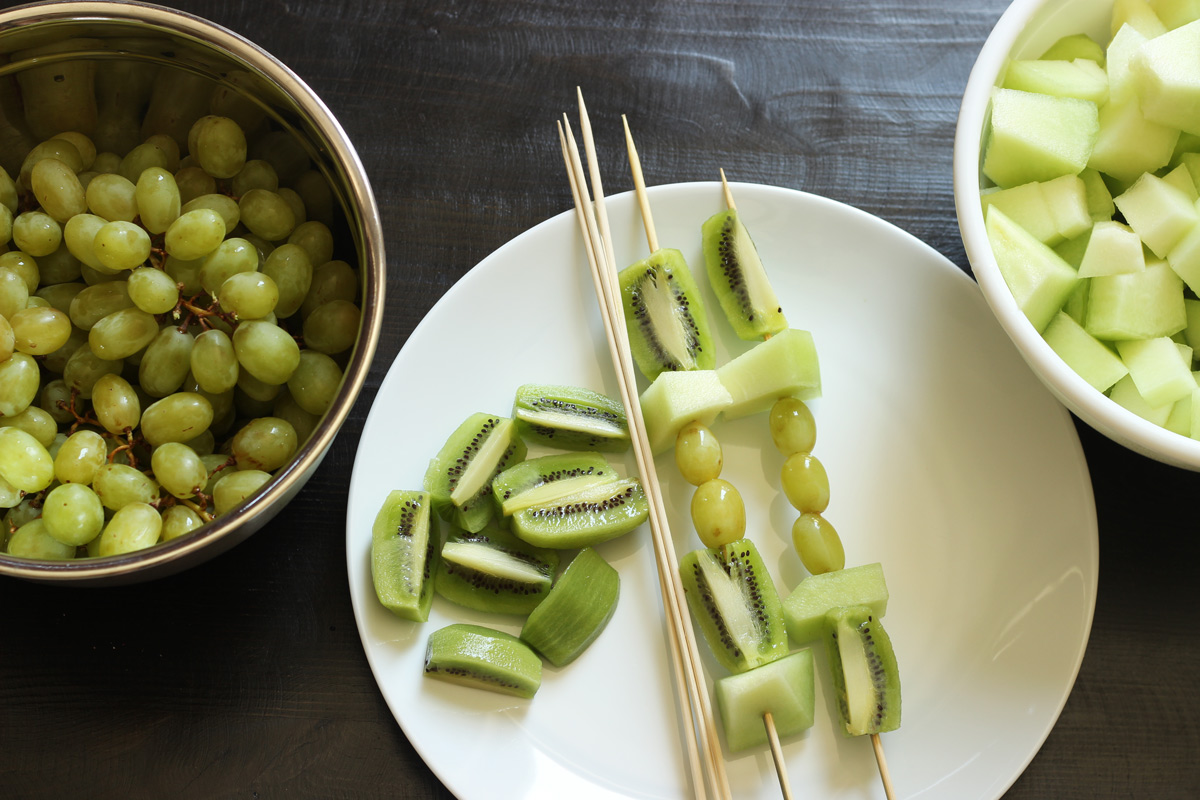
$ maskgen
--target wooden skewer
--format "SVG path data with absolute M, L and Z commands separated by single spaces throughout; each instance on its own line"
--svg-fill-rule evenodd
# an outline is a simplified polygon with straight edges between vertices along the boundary
M 895 800 L 895 792 L 887 764 L 879 734 L 871 734 L 871 740 L 885 792 L 887 800 Z
M 781 745 L 771 712 L 767 711 L 764 715 L 764 721 L 781 791 L 785 800 L 792 800 L 793 797 L 787 775 L 786 766 Z
M 731 210 L 736 210 L 736 205 L 724 172 L 723 168 L 719 168 L 724 197 L 727 207 Z

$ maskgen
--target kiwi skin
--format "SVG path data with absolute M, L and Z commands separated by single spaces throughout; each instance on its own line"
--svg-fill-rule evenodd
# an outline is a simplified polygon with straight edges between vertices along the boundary
M 519 636 L 556 667 L 563 667 L 578 658 L 601 634 L 614 614 L 619 599 L 619 573 L 591 548 L 584 548 L 572 560 L 542 603 L 531 612 Z

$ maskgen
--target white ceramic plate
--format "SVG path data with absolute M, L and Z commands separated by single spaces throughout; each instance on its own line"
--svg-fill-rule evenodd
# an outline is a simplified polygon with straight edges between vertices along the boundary
M 899 796 L 959 800 L 1000 797 L 1047 737 L 1072 687 L 1088 638 L 1096 595 L 1098 554 L 1095 507 L 1085 461 L 1070 417 L 1029 371 L 994 320 L 974 283 L 941 255 L 899 229 L 851 207 L 793 190 L 735 184 L 734 195 L 793 326 L 813 331 L 821 360 L 824 396 L 812 403 L 819 431 L 815 453 L 827 467 L 833 494 L 826 516 L 840 531 L 850 565 L 881 560 L 892 596 L 885 622 L 894 641 L 903 680 L 903 727 L 882 737 Z M 377 396 L 363 433 L 350 487 L 347 522 L 349 584 L 362 641 L 379 687 L 401 727 L 431 768 L 459 798 L 684 798 L 690 795 L 664 640 L 663 617 L 648 526 L 597 549 L 620 571 L 623 594 L 605 634 L 577 661 L 563 669 L 547 667 L 540 692 L 528 702 L 423 678 L 425 636 L 445 623 L 469 621 L 519 633 L 520 619 L 469 612 L 437 598 L 427 624 L 393 618 L 375 600 L 369 568 L 370 524 L 389 489 L 419 488 L 428 460 L 471 412 L 509 413 L 516 386 L 525 382 L 571 383 L 618 394 L 573 211 L 539 224 L 482 261 L 433 308 L 399 353 Z M 724 477 L 737 485 L 747 503 L 748 527 L 783 593 L 806 575 L 789 542 L 794 513 L 779 489 L 780 456 L 771 445 L 764 414 L 715 426 L 725 450 Z M 835 733 L 835 711 L 824 653 L 818 651 L 817 722 L 811 730 L 783 744 L 797 797 L 883 798 L 870 742 Z M 718 183 L 655 186 L 649 193 L 660 242 L 681 248 L 704 288 L 720 363 L 750 346 L 734 338 L 703 278 L 699 224 L 723 205 Z M 763 748 L 728 759 L 733 794 L 740 799 L 779 797 L 770 754 Z M 657 461 L 679 553 L 699 546 L 686 511 L 691 492 L 667 455 Z M 645 257 L 645 239 L 631 194 L 608 201 L 620 264 Z M 722 674 L 710 657 L 709 675 Z

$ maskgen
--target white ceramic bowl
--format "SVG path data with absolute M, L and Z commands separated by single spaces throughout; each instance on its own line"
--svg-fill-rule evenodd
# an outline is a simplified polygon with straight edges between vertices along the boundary
M 984 44 L 968 80 L 957 124 L 953 165 L 955 198 L 960 228 L 968 258 L 989 306 L 1028 364 L 1054 395 L 1084 422 L 1125 447 L 1162 462 L 1200 471 L 1200 443 L 1148 422 L 1115 403 L 1086 383 L 1054 353 L 1020 310 L 999 271 L 986 234 L 979 193 L 984 181 L 980 168 L 983 133 L 988 118 L 990 91 L 1002 78 L 1005 65 L 1011 58 L 1036 58 L 1063 35 L 1085 32 L 1102 44 L 1108 42 L 1112 2 L 1092 0 L 1015 0 L 1002 16 Z

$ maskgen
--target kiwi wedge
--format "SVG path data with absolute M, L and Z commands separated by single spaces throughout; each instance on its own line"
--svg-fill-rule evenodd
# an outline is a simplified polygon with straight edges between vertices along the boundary
M 787 329 L 788 324 L 777 296 L 772 287 L 750 235 L 735 209 L 728 209 L 712 216 L 702 226 L 703 249 L 709 282 L 727 319 L 739 338 L 745 340 L 758 340 Z
M 831 610 L 826 618 L 826 650 L 832 674 L 842 728 L 846 735 L 855 736 L 885 732 L 898 729 L 901 719 L 900 681 L 896 659 L 890 638 L 872 609 L 866 606 L 850 606 Z
M 525 615 L 535 609 L 549 593 L 559 564 L 559 552 L 529 545 L 492 523 L 478 532 L 456 531 L 451 533 L 442 547 L 434 584 L 437 593 L 453 603 L 484 612 Z
M 653 381 L 661 372 L 715 368 L 715 353 L 708 320 L 701 295 L 681 251 L 666 248 L 657 250 L 647 258 L 625 268 L 619 275 L 624 313 L 629 335 L 631 353 L 639 369 L 648 380 Z
M 519 462 L 501 472 L 492 482 L 493 495 L 502 515 L 508 516 L 524 508 L 546 504 L 578 492 L 594 485 L 616 481 L 620 478 L 603 455 L 594 452 L 545 455 Z
M 430 513 L 432 504 L 428 493 L 423 491 L 394 490 L 389 493 L 375 519 L 372 530 L 371 559 L 372 579 L 377 596 L 382 605 L 398 616 L 420 622 L 427 621 L 432 601 L 435 569 L 439 550 L 439 541 L 434 518 Z
M 527 442 L 536 442 L 561 449 L 620 452 L 628 449 L 630 439 L 624 406 L 619 401 L 597 392 L 581 387 L 540 384 L 524 384 L 517 389 L 512 414 L 521 435 Z
M 591 548 L 585 548 L 575 556 L 543 601 L 531 612 L 519 636 L 556 667 L 562 667 L 575 660 L 603 631 L 614 613 L 619 595 L 619 573 Z
M 681 576 L 691 613 L 718 661 L 733 673 L 740 673 L 781 658 L 788 654 L 788 643 L 781 603 L 772 580 L 757 549 L 749 539 L 744 538 L 721 547 L 690 551 L 680 561 Z
M 587 547 L 616 538 L 633 530 L 646 520 L 649 512 L 647 499 L 639 481 L 633 477 L 595 485 L 549 503 L 520 509 L 512 517 L 512 528 L 520 539 L 540 547 L 567 549 Z
M 493 518 L 495 510 L 491 487 L 494 477 L 510 465 L 525 459 L 526 447 L 511 418 L 476 412 L 466 419 L 451 435 L 438 453 L 431 461 L 424 479 L 424 487 L 441 515 L 468 531 L 479 531 Z
M 424 668 L 424 674 L 428 677 L 524 698 L 532 698 L 541 684 L 542 662 L 529 646 L 515 636 L 482 626 L 463 623 L 455 623 L 435 631 L 428 637 Z

